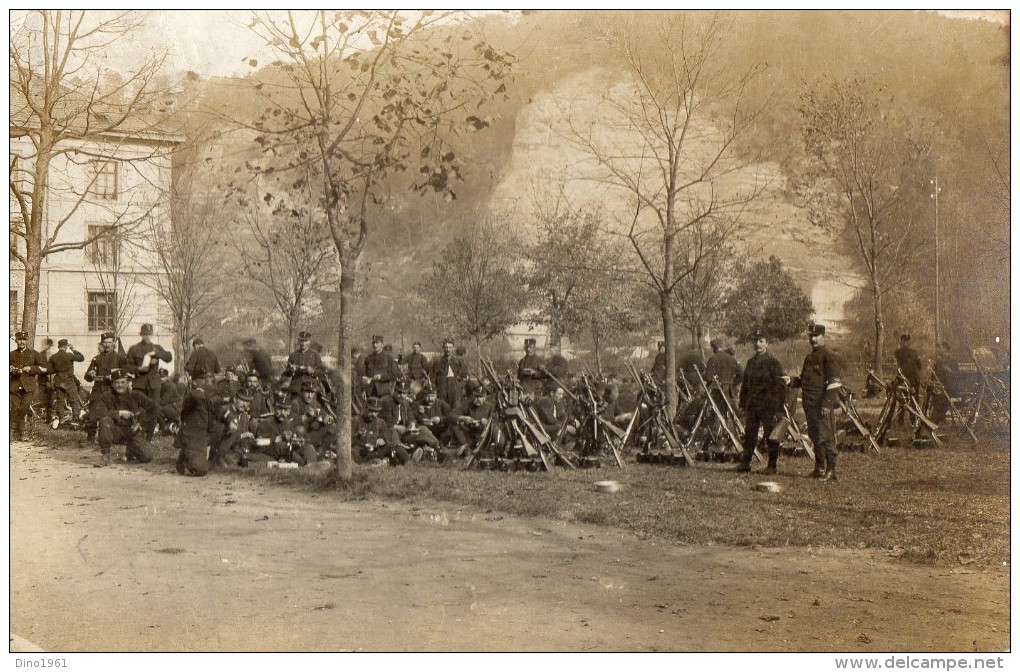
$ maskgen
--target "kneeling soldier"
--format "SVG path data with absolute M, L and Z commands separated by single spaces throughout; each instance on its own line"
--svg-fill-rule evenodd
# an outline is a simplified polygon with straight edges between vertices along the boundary
M 129 389 L 129 374 L 122 369 L 116 369 L 110 372 L 111 389 L 103 393 L 90 405 L 89 418 L 97 424 L 97 439 L 102 455 L 101 462 L 96 466 L 106 466 L 112 462 L 111 448 L 115 444 L 125 444 L 127 459 L 145 463 L 150 462 L 154 456 L 146 438 L 154 428 L 159 415 L 159 409 L 155 402 L 146 394 Z
M 209 454 L 213 428 L 221 399 L 213 393 L 213 374 L 200 365 L 194 368 L 194 388 L 185 394 L 182 403 L 180 430 L 175 440 L 175 445 L 179 450 L 176 468 L 181 475 L 205 476 L 210 469 Z

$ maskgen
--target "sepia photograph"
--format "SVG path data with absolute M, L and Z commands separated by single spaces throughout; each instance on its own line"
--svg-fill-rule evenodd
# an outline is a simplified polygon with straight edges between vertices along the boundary
M 728 664 L 780 669 L 1008 669 L 1011 658 L 1010 10 L 882 10 L 18 9 L 9 11 L 9 661 L 11 667 L 132 668 L 152 664 L 222 667 L 229 659 L 167 654 L 310 654 L 575 654 L 570 656 L 296 658 L 293 664 L 415 665 L 621 665 L 706 669 Z M 615 659 L 591 654 L 672 654 Z

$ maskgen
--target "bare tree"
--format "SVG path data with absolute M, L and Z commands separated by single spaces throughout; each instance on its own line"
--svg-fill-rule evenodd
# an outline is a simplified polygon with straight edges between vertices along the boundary
M 83 11 L 40 10 L 14 13 L 10 42 L 10 138 L 10 192 L 18 214 L 12 217 L 10 257 L 25 269 L 25 294 L 22 327 L 34 339 L 36 328 L 41 267 L 46 256 L 84 248 L 99 238 L 64 227 L 86 209 L 103 212 L 103 220 L 116 228 L 119 238 L 145 224 L 157 203 L 138 202 L 128 190 L 117 194 L 117 199 L 109 198 L 109 171 L 118 169 L 108 160 L 116 156 L 121 166 L 136 165 L 140 172 L 153 157 L 167 154 L 173 147 L 163 142 L 159 124 L 165 117 L 158 75 L 164 56 L 157 54 L 142 61 L 133 72 L 121 77 L 107 68 L 104 58 L 114 44 L 137 28 L 142 18 L 125 12 L 105 20 Z M 130 137 L 147 136 L 151 149 L 128 154 L 117 152 Z
M 910 121 L 880 87 L 857 79 L 849 79 L 824 87 L 812 87 L 803 93 L 801 109 L 804 120 L 804 137 L 807 150 L 819 169 L 817 180 L 827 185 L 835 185 L 839 198 L 837 211 L 843 220 L 850 245 L 863 268 L 866 284 L 862 289 L 870 297 L 874 331 L 873 368 L 881 373 L 884 357 L 885 313 L 883 302 L 887 294 L 909 278 L 910 264 L 919 254 L 923 237 L 917 203 L 927 203 L 927 195 L 921 200 L 920 187 L 927 182 L 918 177 L 928 174 L 922 163 L 928 159 L 930 144 L 923 126 Z
M 507 236 L 508 225 L 497 218 L 478 225 L 465 227 L 464 233 L 447 246 L 440 259 L 434 262 L 432 271 L 421 281 L 418 290 L 429 317 L 437 326 L 444 325 L 449 335 L 472 339 L 480 358 L 482 345 L 505 332 L 506 328 L 518 322 L 527 304 L 527 299 L 520 277 L 520 259 L 513 242 Z
M 414 186 L 420 190 L 433 190 L 453 199 L 460 170 L 457 157 L 445 139 L 452 132 L 489 125 L 478 114 L 476 102 L 492 96 L 492 83 L 504 78 L 510 60 L 468 30 L 453 12 L 323 11 L 256 15 L 249 26 L 279 55 L 279 60 L 251 82 L 265 109 L 253 120 L 240 120 L 265 150 L 260 169 L 275 178 L 293 179 L 293 169 L 315 165 L 315 196 L 335 248 L 340 282 L 340 306 L 337 360 L 340 383 L 337 396 L 338 435 L 337 468 L 340 479 L 350 478 L 351 405 L 348 354 L 353 325 L 352 299 L 361 259 L 378 205 L 385 201 L 395 176 L 404 172 L 419 177 Z
M 742 144 L 768 101 L 749 104 L 748 89 L 758 69 L 730 75 L 718 55 L 730 25 L 721 15 L 713 15 L 702 23 L 684 13 L 657 17 L 655 26 L 638 26 L 628 17 L 596 29 L 596 38 L 604 41 L 624 66 L 624 83 L 602 96 L 598 123 L 585 127 L 569 116 L 570 138 L 588 157 L 596 172 L 594 179 L 606 187 L 606 197 L 629 200 L 632 215 L 624 225 L 626 237 L 639 261 L 642 280 L 657 298 L 667 355 L 667 389 L 670 413 L 675 411 L 677 400 L 675 382 L 675 293 L 683 279 L 698 270 L 703 259 L 724 242 L 753 203 L 764 194 L 769 182 L 755 169 L 761 159 Z M 627 142 L 620 140 L 619 133 L 627 133 Z
M 721 240 L 713 240 L 717 235 L 725 239 L 728 229 L 715 227 L 708 230 L 702 227 L 696 227 L 686 235 L 681 237 L 678 259 L 681 277 L 673 293 L 675 321 L 690 332 L 692 345 L 703 343 L 705 330 L 721 319 L 725 300 L 732 287 L 732 278 L 735 260 L 732 247 Z
M 172 209 L 172 226 L 168 231 L 154 226 L 147 231 L 144 243 L 156 261 L 159 272 L 153 276 L 153 288 L 169 309 L 177 341 L 174 346 L 185 362 L 193 339 L 211 324 L 212 310 L 222 297 L 224 276 L 229 270 L 223 265 L 225 241 L 221 239 L 225 218 L 223 202 L 206 173 L 196 169 L 194 164 L 182 163 L 174 176 L 170 198 Z M 183 155 L 194 155 L 194 149 L 190 148 Z
M 249 236 L 235 241 L 245 275 L 255 283 L 268 291 L 274 307 L 286 330 L 288 349 L 293 346 L 298 332 L 310 315 L 311 303 L 318 289 L 336 288 L 335 253 L 328 229 L 324 224 L 322 213 L 308 206 L 292 205 L 308 199 L 292 196 L 286 199 L 274 199 L 271 193 L 260 199 L 256 184 L 256 194 L 243 213 Z M 277 201 L 276 207 L 270 207 L 273 200 Z

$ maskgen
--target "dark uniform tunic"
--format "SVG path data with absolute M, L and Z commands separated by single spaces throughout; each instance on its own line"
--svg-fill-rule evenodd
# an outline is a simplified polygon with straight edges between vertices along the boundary
M 256 349 L 246 350 L 246 362 L 250 370 L 256 371 L 262 381 L 267 383 L 273 379 L 273 369 L 270 355 L 265 350 Z
M 693 349 L 686 351 L 678 357 L 676 364 L 677 372 L 683 375 L 693 393 L 700 388 L 700 384 L 698 381 L 698 373 L 704 374 L 706 368 L 704 360 L 699 350 Z
M 194 378 L 196 369 L 203 368 L 207 373 L 219 374 L 221 370 L 217 355 L 203 345 L 195 348 L 189 357 L 184 367 L 188 374 Z
M 490 419 L 492 412 L 492 405 L 488 400 L 477 406 L 472 398 L 464 401 L 454 413 L 457 418 L 457 423 L 453 425 L 452 430 L 458 445 L 466 445 L 473 449 L 475 444 L 484 428 L 484 422 Z M 470 418 L 471 422 L 464 422 L 460 420 L 461 415 Z
M 450 430 L 452 422 L 452 410 L 446 402 L 437 397 L 430 405 L 424 399 L 415 404 L 413 415 L 417 424 L 428 429 L 439 441 L 447 443 L 454 440 Z
M 707 363 L 705 371 L 706 382 L 711 384 L 713 377 L 717 379 L 723 391 L 732 399 L 734 394 L 735 386 L 741 382 L 740 366 L 732 355 L 721 350 L 712 354 Z
M 353 443 L 356 448 L 356 456 L 363 462 L 375 459 L 391 459 L 400 465 L 409 462 L 409 456 L 406 450 L 395 441 L 392 431 L 381 417 L 367 414 L 357 417 L 352 424 Z M 376 445 L 382 439 L 382 445 Z
M 303 394 L 293 400 L 291 405 L 293 418 L 304 428 L 306 438 L 314 447 L 320 456 L 327 450 L 334 450 L 338 433 L 337 425 L 331 413 L 323 407 L 319 399 L 314 399 L 310 402 L 306 400 Z
M 127 355 L 114 351 L 97 354 L 92 360 L 84 375 L 84 379 L 88 382 L 94 382 L 92 396 L 97 397 L 104 392 L 111 390 L 109 379 L 110 373 L 115 369 L 127 369 Z
M 745 433 L 743 439 L 743 453 L 741 458 L 742 464 L 749 465 L 758 441 L 759 429 L 763 428 L 768 450 L 768 467 L 775 468 L 779 456 L 780 443 L 769 438 L 779 418 L 783 415 L 786 398 L 787 388 L 783 380 L 784 372 L 782 366 L 778 360 L 766 352 L 755 354 L 747 363 L 743 373 L 739 397 L 739 408 L 743 411 L 745 419 Z
M 801 387 L 802 405 L 806 415 L 808 433 L 815 450 L 815 472 L 822 472 L 835 469 L 837 455 L 835 441 L 835 424 L 832 410 L 838 398 L 838 388 L 842 371 L 842 365 L 838 357 L 824 345 L 813 350 L 805 358 L 800 377 L 792 380 L 791 387 Z
M 910 385 L 912 394 L 917 395 L 920 388 L 923 365 L 920 357 L 916 350 L 904 344 L 893 353 L 898 367 Z
M 440 356 L 432 362 L 432 381 L 435 385 L 438 398 L 444 401 L 453 409 L 457 408 L 461 405 L 466 377 L 466 373 L 463 361 L 452 354 L 448 356 L 444 354 Z
M 52 407 L 56 409 L 62 407 L 65 399 L 70 407 L 73 420 L 78 420 L 81 409 L 81 404 L 79 394 L 79 383 L 74 374 L 74 362 L 84 362 L 84 355 L 78 351 L 72 350 L 68 351 L 58 350 L 48 361 L 48 371 L 53 389 Z
M 9 363 L 10 369 L 10 418 L 11 429 L 16 440 L 22 440 L 25 420 L 31 409 L 31 405 L 39 389 L 38 375 L 45 373 L 47 364 L 43 355 L 29 348 L 11 350 Z M 30 368 L 28 373 L 22 371 L 25 367 Z
M 429 364 L 427 358 L 419 352 L 413 352 L 407 357 L 408 375 L 412 380 L 422 382 L 428 374 Z
M 132 389 L 145 394 L 157 404 L 159 403 L 159 393 L 161 386 L 158 361 L 171 362 L 173 358 L 171 353 L 158 344 L 142 341 L 129 348 L 127 355 L 127 365 L 128 371 L 134 374 L 135 378 L 132 384 Z M 148 368 L 144 371 L 140 370 L 145 354 L 152 354 Z
M 175 445 L 179 450 L 176 466 L 178 472 L 185 475 L 202 476 L 206 475 L 210 469 L 210 449 L 217 413 L 222 402 L 221 398 L 201 388 L 195 388 L 184 395 L 182 402 L 180 430 L 175 440 Z
M 154 452 L 144 438 L 154 428 L 159 416 L 159 408 L 151 398 L 142 392 L 130 389 L 118 395 L 113 389 L 103 393 L 90 404 L 89 419 L 98 425 L 97 438 L 102 455 L 110 454 L 111 445 L 123 443 L 126 448 L 127 457 L 143 463 L 153 460 Z M 128 411 L 132 413 L 132 418 L 120 418 L 120 411 Z
M 295 423 L 289 418 L 281 418 L 276 415 L 260 422 L 256 431 L 256 438 L 271 439 L 271 448 L 261 450 L 268 450 L 273 459 L 284 461 L 292 461 L 305 465 L 316 462 L 318 458 L 315 448 L 307 441 L 301 443 L 300 445 L 292 440 L 297 434 Z
M 377 353 L 373 352 L 365 357 L 364 366 L 364 376 L 373 379 L 364 387 L 367 397 L 375 396 L 381 399 L 393 395 L 393 384 L 400 376 L 396 363 L 390 355 L 384 351 Z M 373 378 L 377 375 L 381 376 L 377 381 Z
M 291 353 L 288 358 L 288 367 L 293 373 L 290 385 L 290 392 L 295 395 L 300 394 L 304 381 L 316 381 L 323 375 L 325 370 L 318 352 L 310 348 L 304 351 L 298 350 Z
M 541 391 L 544 379 L 548 376 L 540 370 L 543 365 L 542 359 L 536 354 L 532 353 L 524 356 L 518 363 L 518 378 L 524 391 L 537 396 Z
M 945 389 L 945 394 L 938 394 L 933 397 L 930 418 L 937 426 L 942 423 L 951 406 L 949 397 L 956 398 L 960 397 L 960 374 L 959 365 L 955 359 L 947 354 L 941 352 L 936 359 L 934 366 L 934 373 Z

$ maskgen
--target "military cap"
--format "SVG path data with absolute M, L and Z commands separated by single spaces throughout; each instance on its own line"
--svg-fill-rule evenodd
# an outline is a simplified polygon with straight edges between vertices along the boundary
M 808 329 L 808 336 L 825 335 L 826 331 L 824 325 L 820 324 L 809 324 Z
M 196 347 L 204 345 L 204 341 L 201 337 L 197 337 L 193 339 L 193 346 Z
M 307 380 L 302 383 L 301 390 L 302 392 L 306 392 L 310 391 L 317 392 L 318 390 L 318 386 L 316 382 L 311 380 Z
M 252 399 L 252 395 L 250 391 L 244 389 L 240 389 L 235 395 L 235 398 L 250 402 Z
M 287 404 L 289 401 L 289 397 L 288 393 L 284 390 L 277 390 L 274 395 L 274 399 L 275 403 L 280 404 Z
M 307 331 L 303 330 L 299 332 L 298 337 L 299 341 L 307 341 L 311 340 L 311 334 Z
M 169 375 L 169 371 L 167 369 L 163 368 L 158 368 L 158 373 L 161 378 L 167 377 Z
M 535 346 L 537 342 L 535 338 L 526 338 L 523 345 L 527 346 L 532 345 L 530 346 Z
M 381 335 L 376 335 L 372 337 L 372 342 L 373 344 L 377 343 L 381 343 L 385 340 L 384 339 Z
M 446 336 L 443 341 L 443 345 L 447 345 L 448 344 L 452 345 L 454 344 L 454 340 L 452 337 Z
M 115 368 L 110 371 L 109 377 L 111 381 L 116 380 L 126 379 L 130 378 L 130 374 L 123 369 L 119 368 Z
M 17 331 L 14 336 L 15 340 L 27 340 L 28 337 L 27 332 L 23 331 Z
M 421 345 L 422 345 L 420 341 L 417 340 L 412 343 L 412 347 L 417 346 L 421 347 Z
M 488 391 L 484 385 L 478 383 L 475 387 L 472 393 L 473 396 L 477 398 L 487 396 Z
M 751 335 L 751 341 L 752 343 L 764 338 L 767 338 L 760 328 L 757 328 Z
M 100 341 L 111 340 L 115 340 L 116 336 L 111 332 L 103 332 L 100 337 Z
M 154 335 L 154 329 L 153 325 L 149 323 L 146 323 L 141 325 L 140 331 L 140 335 Z
M 722 350 L 726 342 L 721 338 L 715 338 L 710 341 L 710 345 L 713 349 L 718 350 Z
M 62 347 L 66 346 L 70 344 L 68 339 L 60 339 L 58 342 L 58 347 Z
M 381 402 L 379 398 L 374 396 L 370 397 L 366 400 L 366 410 L 376 412 L 381 412 L 382 410 Z
M 395 386 L 396 390 L 401 392 L 406 391 L 410 388 L 410 382 L 405 379 L 400 379 L 396 381 Z

